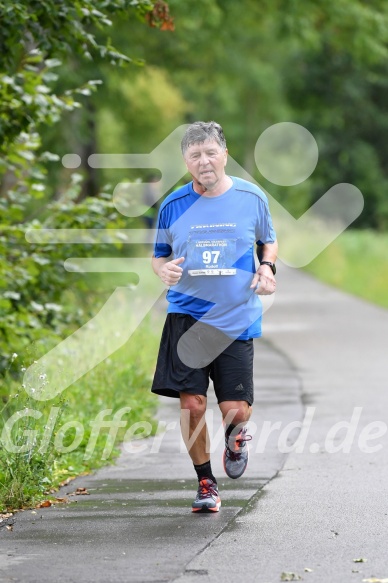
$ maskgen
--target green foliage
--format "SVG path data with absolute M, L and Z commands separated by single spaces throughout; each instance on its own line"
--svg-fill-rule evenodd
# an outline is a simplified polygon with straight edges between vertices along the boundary
M 96 145 L 97 151 L 112 153 L 147 153 L 151 151 L 157 146 L 177 127 L 185 122 L 185 117 L 191 106 L 185 101 L 179 88 L 171 82 L 170 74 L 162 69 L 149 66 L 142 69 L 126 71 L 126 75 L 120 75 L 118 70 L 109 74 L 109 85 L 104 85 L 93 99 L 96 109 L 95 119 L 96 127 Z M 101 180 L 114 184 L 121 181 L 132 180 L 141 174 L 142 170 L 114 169 L 101 169 L 99 175 Z M 148 173 L 147 169 L 142 173 Z
M 85 278 L 78 274 L 69 274 L 64 268 L 63 263 L 68 257 L 80 255 L 84 257 L 120 255 L 128 256 L 128 249 L 122 243 L 93 245 L 89 243 L 81 244 L 75 247 L 69 244 L 44 244 L 30 243 L 26 241 L 25 234 L 27 230 L 66 228 L 101 229 L 114 227 L 118 229 L 131 227 L 132 222 L 118 213 L 109 196 L 103 193 L 97 198 L 86 199 L 81 203 L 74 202 L 80 190 L 80 175 L 72 174 L 73 185 L 59 199 L 46 205 L 41 213 L 41 218 L 18 224 L 11 224 L 0 229 L 0 249 L 3 259 L 0 265 L 0 354 L 0 376 L 8 369 L 14 353 L 19 354 L 32 342 L 44 352 L 67 331 L 69 332 L 81 325 L 87 305 L 77 311 L 71 304 L 64 305 L 64 295 L 67 289 L 72 289 L 74 293 L 85 291 Z M 20 204 L 11 205 L 5 214 L 8 219 L 13 216 L 18 219 L 18 210 L 24 211 Z M 90 304 L 99 291 L 98 286 L 89 291 L 88 295 Z
M 3 407 L 0 418 L 0 424 L 2 443 L 0 450 L 0 511 L 23 508 L 33 504 L 43 496 L 52 483 L 52 469 L 54 462 L 52 439 L 44 453 L 40 452 L 37 440 L 38 433 L 36 427 L 36 421 L 30 413 L 36 411 L 34 407 L 35 403 L 30 399 L 15 392 L 12 396 L 7 407 Z M 18 410 L 21 414 L 20 419 L 13 427 L 9 435 L 9 441 L 16 447 L 21 448 L 21 452 L 11 452 L 5 438 L 6 424 L 12 414 L 17 414 Z M 41 438 L 45 427 L 41 426 Z M 23 450 L 27 445 L 31 446 L 23 452 Z M 8 386 L 12 385 L 12 381 L 8 381 Z M 23 408 L 16 408 L 22 404 Z
M 91 95 L 101 80 L 93 80 L 87 74 L 76 80 L 67 78 L 64 86 L 62 82 L 62 62 L 76 57 L 87 62 L 99 61 L 117 65 L 140 62 L 117 50 L 106 36 L 106 29 L 112 26 L 112 18 L 133 15 L 144 22 L 147 14 L 155 8 L 152 0 L 97 0 L 92 2 L 88 0 L 60 0 L 54 3 L 50 0 L 28 0 L 14 3 L 0 1 L 0 156 L 0 194 L 12 200 L 27 193 L 41 196 L 45 189 L 42 180 L 46 172 L 46 162 L 59 158 L 49 153 L 39 156 L 42 129 L 57 123 L 63 114 L 81 108 L 80 100 Z
M 290 52 L 290 67 L 285 79 L 288 87 L 289 100 L 294 112 L 295 120 L 310 130 L 317 140 L 320 152 L 320 160 L 313 176 L 310 205 L 334 184 L 341 182 L 354 183 L 362 192 L 365 199 L 365 209 L 355 225 L 361 227 L 372 227 L 383 231 L 388 225 L 388 209 L 386 193 L 388 185 L 388 175 L 385 164 L 384 145 L 385 137 L 388 127 L 383 105 L 387 98 L 386 62 L 367 64 L 356 53 L 352 53 L 346 45 L 340 53 L 328 37 L 321 50 L 307 53 L 301 46 Z M 388 30 L 388 17 L 385 24 Z
M 86 177 L 90 176 L 91 170 L 87 163 L 88 155 L 93 152 L 110 153 L 148 153 L 164 140 L 178 126 L 186 122 L 186 117 L 192 106 L 184 99 L 181 89 L 173 82 L 171 74 L 162 67 L 130 67 L 123 70 L 105 65 L 88 64 L 88 76 L 102 78 L 103 84 L 88 98 L 84 108 L 71 112 L 66 112 L 59 123 L 42 131 L 44 148 L 60 157 L 70 152 L 78 154 L 81 160 L 80 172 Z M 93 177 L 97 183 L 97 189 L 102 184 L 110 183 L 114 185 L 121 181 L 137 179 L 142 175 L 142 170 L 120 169 L 105 169 L 93 170 Z M 55 191 L 60 188 L 63 177 L 63 167 L 59 164 L 51 164 L 48 173 L 48 190 Z M 72 75 L 71 69 L 62 69 L 62 74 Z M 77 72 L 86 71 L 86 67 L 81 65 Z M 85 183 L 87 196 L 92 194 Z M 146 169 L 142 177 L 150 171 Z
M 31 163 L 34 159 L 33 153 L 36 148 L 32 140 L 37 136 L 36 129 L 43 125 L 51 125 L 58 122 L 63 112 L 72 111 L 81 105 L 75 100 L 77 94 L 90 94 L 95 88 L 99 81 L 88 81 L 82 86 L 74 90 L 68 90 L 61 97 L 52 92 L 50 84 L 58 78 L 50 69 L 60 66 L 60 61 L 53 59 L 44 59 L 42 54 L 36 49 L 32 51 L 25 57 L 23 65 L 24 71 L 16 73 L 13 77 L 6 74 L 0 75 L 0 122 L 1 142 L 0 153 L 5 157 L 0 168 L 0 176 L 7 168 L 20 175 L 20 171 L 25 165 L 25 161 Z
M 4 258 L 0 267 L 0 374 L 2 381 L 0 397 L 4 404 L 0 426 L 15 412 L 35 409 L 40 414 L 37 418 L 23 417 L 14 430 L 16 444 L 25 438 L 24 432 L 32 431 L 36 441 L 44 435 L 49 407 L 57 406 L 61 413 L 56 422 L 74 420 L 75 410 L 88 428 L 90 416 L 105 408 L 119 406 L 123 400 L 132 408 L 127 420 L 149 419 L 152 406 L 151 397 L 144 395 L 144 386 L 148 389 L 151 347 L 149 331 L 144 349 L 147 360 L 145 365 L 138 352 L 141 340 L 136 348 L 136 366 L 128 363 L 128 354 L 115 362 L 107 378 L 102 365 L 79 382 L 64 402 L 37 405 L 20 390 L 20 376 L 26 367 L 76 329 L 93 315 L 102 298 L 112 291 L 113 282 L 66 272 L 62 263 L 70 256 L 129 256 L 128 248 L 120 242 L 109 241 L 97 246 L 87 240 L 79 245 L 45 243 L 40 245 L 26 241 L 25 234 L 28 230 L 68 228 L 96 229 L 127 228 L 137 224 L 119 215 L 107 193 L 99 185 L 97 197 L 81 201 L 82 175 L 71 174 L 62 170 L 61 183 L 55 192 L 46 187 L 49 163 L 59 161 L 59 155 L 42 151 L 42 132 L 70 113 L 78 113 L 85 98 L 89 98 L 101 82 L 88 73 L 98 71 L 97 63 L 116 65 L 140 62 L 117 50 L 106 35 L 114 17 L 127 17 L 152 26 L 171 30 L 173 26 L 166 2 L 150 0 L 57 0 L 27 0 L 11 2 L 0 0 L 0 211 L 1 215 L 0 250 Z M 93 452 L 86 463 L 83 456 L 90 431 L 86 429 L 84 439 L 75 453 L 61 456 L 53 449 L 55 435 L 42 453 L 34 442 L 26 455 L 0 448 L 0 506 L 9 507 L 31 504 L 66 474 L 87 470 L 100 465 L 104 436 L 99 437 Z M 70 67 L 88 62 L 76 77 Z M 123 274 L 121 285 L 132 285 L 133 277 Z M 64 435 L 62 443 L 66 444 L 72 436 Z M 129 359 L 135 361 L 135 354 L 130 352 Z M 22 360 L 21 370 L 14 364 Z
M 135 423 L 140 423 L 153 434 L 156 427 L 152 417 L 156 404 L 156 399 L 150 392 L 151 373 L 157 353 L 158 331 L 162 323 L 148 317 L 138 329 L 126 345 L 66 390 L 64 397 L 47 402 L 35 401 L 27 395 L 14 377 L 24 369 L 19 367 L 23 360 L 19 357 L 14 358 L 11 368 L 13 374 L 6 377 L 6 385 L 10 397 L 0 413 L 0 432 L 3 442 L 0 452 L 0 510 L 30 507 L 43 498 L 54 498 L 54 490 L 64 480 L 112 462 L 119 452 L 118 445 Z M 123 426 L 118 428 L 117 434 L 109 435 L 109 428 L 101 428 L 95 440 L 92 434 L 92 424 L 100 413 L 106 411 L 105 419 L 110 421 L 119 410 L 123 410 L 122 416 Z M 76 427 L 84 434 L 77 445 Z M 4 442 L 5 427 L 11 430 L 8 441 Z M 23 448 L 19 451 L 11 451 L 17 447 Z M 133 438 L 139 433 L 132 430 Z M 13 417 L 19 411 L 20 418 Z
M 50 71 L 62 63 L 57 57 L 65 57 L 73 52 L 80 54 L 83 59 L 91 59 L 97 56 L 115 63 L 131 62 L 130 58 L 114 49 L 109 39 L 102 45 L 97 38 L 97 31 L 111 26 L 110 17 L 119 14 L 124 14 L 132 7 L 142 17 L 154 4 L 148 0 L 114 0 L 109 2 L 84 0 L 73 1 L 63 0 L 57 2 L 28 0 L 10 5 L 6 2 L 0 2 L 1 26 L 0 47 L 0 91 L 1 106 L 0 115 L 0 141 L 3 155 L 13 155 L 22 134 L 34 131 L 42 124 L 50 124 L 58 120 L 62 112 L 76 107 L 71 90 L 61 97 L 52 93 L 51 85 L 59 78 Z M 79 93 L 90 94 L 90 82 L 89 86 L 77 88 Z
M 0 1 L 0 13 L 2 17 L 2 36 L 0 44 L 1 60 L 6 68 L 12 68 L 19 64 L 18 57 L 22 56 L 26 49 L 38 46 L 48 59 L 55 55 L 67 53 L 73 50 L 80 52 L 85 58 L 92 58 L 92 53 L 98 52 L 104 56 L 108 55 L 111 60 L 128 60 L 126 56 L 117 52 L 112 48 L 109 39 L 104 45 L 99 42 L 96 34 L 97 30 L 103 30 L 112 25 L 111 17 L 126 14 L 130 8 L 134 8 L 138 15 L 143 16 L 154 6 L 152 0 L 111 0 L 107 2 L 103 0 L 58 0 L 54 3 L 50 0 L 25 0 L 21 2 Z
M 120 429 L 112 444 L 106 430 L 102 431 L 89 455 L 85 456 L 91 436 L 90 422 L 104 409 L 112 409 L 113 414 L 122 407 L 129 407 L 130 411 L 123 417 L 127 428 L 139 421 L 151 423 L 155 402 L 149 391 L 150 373 L 156 353 L 156 337 L 153 329 L 143 325 L 128 344 L 69 388 L 64 398 L 42 403 L 27 396 L 21 383 L 24 371 L 29 365 L 90 319 L 118 284 L 117 275 L 96 277 L 67 272 L 64 268 L 64 260 L 70 257 L 128 257 L 133 250 L 119 240 L 105 237 L 106 243 L 95 244 L 88 236 L 88 230 L 125 229 L 138 225 L 136 220 L 130 220 L 118 213 L 111 200 L 111 196 L 103 192 L 97 197 L 77 202 L 83 177 L 72 173 L 70 186 L 63 192 L 60 198 L 50 203 L 42 202 L 38 218 L 22 223 L 10 224 L 0 230 L 0 248 L 3 258 L 0 268 L 0 350 L 2 355 L 0 399 L 4 404 L 0 417 L 0 435 L 6 422 L 16 412 L 30 410 L 39 413 L 39 418 L 25 416 L 14 426 L 12 442 L 17 445 L 25 445 L 27 435 L 34 435 L 32 446 L 27 452 L 12 452 L 4 444 L 0 449 L 0 509 L 30 506 L 48 495 L 64 478 L 96 468 L 112 459 L 118 452 L 117 445 L 124 435 L 124 429 Z M 55 244 L 48 240 L 42 244 L 28 242 L 25 237 L 27 231 L 58 229 L 85 229 L 85 242 L 75 245 L 66 242 Z M 72 443 L 74 436 L 71 431 L 57 437 L 66 423 L 83 425 L 84 431 L 82 442 L 73 450 L 67 453 L 56 448 L 57 439 L 62 448 Z M 23 205 L 19 203 L 5 208 L 4 216 L 18 220 L 18 207 L 24 218 L 29 201 L 27 194 Z M 40 449 L 53 406 L 59 410 L 52 433 L 43 451 Z M 134 282 L 131 274 L 122 274 L 120 286 L 132 286 Z
M 255 166 L 253 153 L 257 138 L 269 125 L 282 121 L 294 121 L 303 125 L 313 133 L 319 144 L 320 162 L 306 189 L 302 187 L 298 198 L 274 187 L 272 191 L 296 217 L 336 182 L 351 181 L 364 192 L 366 204 L 357 226 L 384 229 L 388 226 L 388 210 L 386 192 L 388 178 L 385 161 L 386 103 L 387 96 L 386 67 L 388 27 L 388 5 L 382 0 L 365 3 L 360 0 L 257 1 L 247 0 L 242 4 L 231 0 L 199 0 L 188 7 L 179 0 L 170 0 L 169 5 L 175 24 L 175 31 L 166 16 L 164 3 L 130 2 L 85 2 L 73 2 L 24 2 L 11 13 L 3 1 L 4 21 L 17 30 L 4 36 L 3 62 L 13 65 L 3 69 L 8 80 L 0 90 L 6 107 L 4 116 L 7 132 L 20 143 L 31 142 L 28 122 L 39 110 L 45 147 L 59 155 L 69 151 L 80 154 L 84 172 L 88 174 L 87 157 L 92 151 L 140 152 L 149 150 L 177 125 L 191 119 L 217 119 L 225 128 L 231 154 L 256 178 L 267 187 Z M 41 62 L 28 64 L 38 70 L 34 77 L 45 75 L 47 79 L 34 79 L 36 96 L 26 104 L 18 92 L 25 84 L 17 74 L 28 76 L 27 58 L 43 58 Z M 137 74 L 134 69 L 126 69 L 119 75 L 109 64 L 128 61 L 117 56 L 134 53 L 139 61 L 146 58 L 152 67 Z M 56 193 L 62 178 L 57 166 L 50 165 L 48 197 Z M 89 97 L 69 92 L 75 86 L 88 93 L 94 89 L 84 84 L 91 79 L 103 79 L 103 88 Z M 89 186 L 89 194 L 94 194 L 107 178 L 105 170 L 93 173 L 94 187 Z M 116 50 L 110 54 L 105 36 L 108 27 Z M 29 37 L 43 28 L 49 32 L 29 44 Z M 53 77 L 52 65 L 58 57 L 64 64 L 54 69 L 58 78 Z M 8 49 L 20 40 L 21 54 Z M 157 27 L 145 35 L 144 22 Z M 22 25 L 32 10 L 34 14 L 25 30 Z M 72 21 L 77 22 L 75 34 L 68 35 Z M 30 156 L 34 150 L 23 145 L 24 155 Z M 47 130 L 61 116 L 65 122 Z M 60 19 L 50 30 L 49 20 Z M 12 119 L 11 102 L 16 106 Z M 141 19 L 131 18 L 140 11 Z M 37 86 L 50 89 L 38 92 Z M 78 108 L 76 101 L 87 104 Z
M 356 225 L 360 227 L 371 227 L 383 230 L 388 227 L 386 149 L 384 144 L 386 135 L 388 4 L 382 0 L 367 3 L 357 0 L 260 1 L 248 0 L 241 3 L 230 0 L 200 0 L 192 5 L 189 13 L 181 0 L 169 0 L 170 8 L 175 18 L 175 32 L 167 35 L 158 30 L 150 37 L 146 49 L 147 58 L 153 65 L 168 69 L 172 82 L 178 86 L 190 106 L 190 119 L 216 119 L 224 126 L 231 155 L 278 198 L 295 216 L 299 216 L 329 188 L 339 182 L 351 182 L 361 189 L 365 198 L 365 208 Z M 292 121 L 301 124 L 313 133 L 318 143 L 320 155 L 319 163 L 307 187 L 296 188 L 292 194 L 265 182 L 256 168 L 253 154 L 257 138 L 269 125 L 284 121 Z M 135 25 L 131 41 L 139 55 L 143 57 L 141 28 Z M 120 49 L 125 46 L 124 29 L 118 24 L 115 29 L 115 38 Z
M 184 100 L 179 89 L 172 84 L 168 72 L 149 66 L 143 69 L 127 71 L 127 75 L 120 75 L 119 71 L 110 72 L 110 88 L 102 88 L 94 100 L 95 104 L 99 101 L 97 117 L 99 143 L 101 151 L 107 152 L 120 151 L 133 153 L 150 151 L 160 143 L 182 121 L 189 108 L 188 104 Z M 127 134 L 127 128 L 131 128 L 131 135 Z M 118 105 L 113 111 L 112 102 Z M 112 122 L 117 124 L 117 129 L 112 127 Z M 136 142 L 132 139 L 136 135 Z

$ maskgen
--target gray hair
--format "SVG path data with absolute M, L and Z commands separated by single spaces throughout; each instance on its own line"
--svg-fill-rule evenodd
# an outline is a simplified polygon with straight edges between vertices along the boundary
M 208 122 L 198 121 L 191 124 L 186 130 L 181 142 L 181 148 L 183 156 L 190 145 L 202 143 L 209 139 L 217 142 L 223 150 L 226 150 L 226 141 L 222 127 L 217 123 L 213 121 Z

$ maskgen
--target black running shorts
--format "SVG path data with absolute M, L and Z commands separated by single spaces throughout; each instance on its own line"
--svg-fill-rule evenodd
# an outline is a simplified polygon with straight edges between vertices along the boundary
M 253 402 L 253 339 L 232 341 L 222 333 L 216 329 L 195 319 L 189 315 L 177 313 L 172 313 L 167 315 L 161 339 L 156 369 L 151 391 L 159 395 L 179 398 L 180 392 L 206 396 L 210 378 L 213 382 L 218 403 L 225 401 L 236 400 L 247 401 L 251 406 Z M 217 355 L 212 358 L 213 353 Z

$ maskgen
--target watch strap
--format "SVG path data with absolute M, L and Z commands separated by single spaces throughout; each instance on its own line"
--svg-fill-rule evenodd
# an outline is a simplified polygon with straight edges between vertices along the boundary
M 276 268 L 275 263 L 267 261 L 262 261 L 261 260 L 260 265 L 268 265 L 271 269 L 274 275 L 276 274 Z

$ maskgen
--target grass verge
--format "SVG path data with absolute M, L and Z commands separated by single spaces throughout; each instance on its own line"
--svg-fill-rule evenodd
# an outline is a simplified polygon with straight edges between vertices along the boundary
M 62 396 L 46 401 L 37 401 L 25 392 L 14 372 L 19 368 L 22 374 L 24 367 L 20 357 L 15 357 L 13 364 L 13 374 L 6 377 L 7 398 L 0 415 L 1 448 L 0 453 L 0 512 L 33 506 L 52 492 L 66 479 L 95 469 L 112 461 L 119 453 L 118 446 L 125 436 L 129 439 L 155 432 L 156 424 L 153 418 L 157 402 L 156 397 L 149 392 L 160 336 L 161 316 L 156 311 L 149 313 L 128 341 L 119 349 L 63 392 Z
M 343 233 L 313 261 L 305 269 L 319 279 L 336 287 L 384 307 L 388 307 L 388 296 L 387 292 L 388 286 L 388 233 L 381 233 L 370 230 L 348 230 Z

